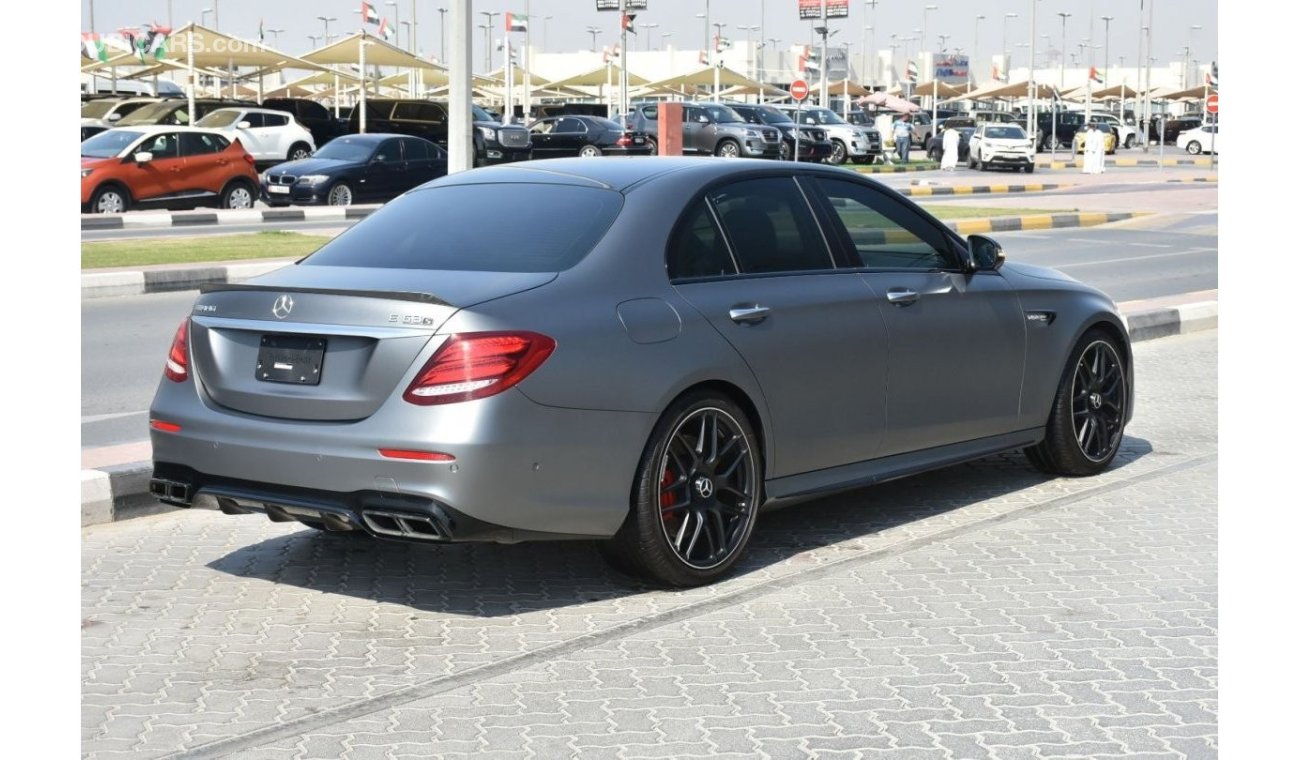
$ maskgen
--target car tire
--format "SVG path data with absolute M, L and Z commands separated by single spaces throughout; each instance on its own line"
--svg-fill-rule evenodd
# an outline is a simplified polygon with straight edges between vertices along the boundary
M 1086 333 L 1072 351 L 1063 371 L 1047 423 L 1045 440 L 1025 450 L 1027 458 L 1038 469 L 1052 475 L 1079 476 L 1095 475 L 1110 465 L 1118 451 L 1122 440 L 1129 403 L 1126 365 L 1121 351 L 1113 338 L 1099 328 Z
M 1124 146 L 1126 149 L 1130 149 L 1134 147 L 1136 140 L 1134 135 L 1131 134 L 1125 139 Z
M 745 412 L 732 400 L 714 392 L 696 391 L 677 400 L 666 410 L 653 430 L 637 468 L 629 514 L 615 536 L 601 547 L 602 553 L 615 568 L 665 586 L 686 587 L 710 584 L 726 575 L 742 555 L 752 533 L 762 495 L 762 458 L 757 438 Z
M 1033 173 L 1035 169 L 1035 165 L 1029 164 L 1024 167 L 1024 171 L 1027 173 Z
M 987 171 L 989 167 L 987 162 L 980 157 L 978 160 L 978 167 L 980 171 Z
M 350 206 L 354 201 L 354 194 L 351 187 L 345 182 L 338 182 L 331 186 L 326 195 L 326 204 L 332 206 Z
M 730 138 L 719 142 L 716 148 L 716 155 L 725 158 L 738 158 L 741 154 L 739 144 Z
M 290 148 L 286 157 L 287 161 L 301 160 L 310 157 L 312 151 L 306 143 L 294 143 Z
M 1186 150 L 1189 154 L 1198 155 L 1202 152 L 1202 145 L 1197 141 L 1191 141 L 1186 145 Z
M 578 157 L 600 157 L 604 152 L 597 146 L 593 145 L 584 145 L 578 152 Z
M 242 210 L 252 209 L 259 195 L 249 183 L 237 180 L 228 184 L 221 193 L 219 206 L 221 209 Z
M 651 137 L 646 137 L 646 143 L 651 155 L 658 155 L 658 145 L 656 140 Z
M 98 214 L 112 214 L 123 213 L 129 209 L 131 204 L 130 192 L 118 185 L 106 185 L 97 189 L 92 196 L 89 206 L 91 212 Z
M 861 159 L 860 163 L 867 165 L 871 165 L 875 163 L 876 159 L 876 155 L 868 155 Z
M 832 151 L 830 155 L 827 159 L 827 163 L 838 166 L 844 164 L 848 156 L 846 147 L 842 141 L 838 139 L 832 139 Z

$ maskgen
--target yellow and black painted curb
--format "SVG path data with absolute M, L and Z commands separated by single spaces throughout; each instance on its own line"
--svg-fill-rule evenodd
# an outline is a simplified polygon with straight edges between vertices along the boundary
M 1187 178 L 1169 179 L 1165 182 L 1172 183 L 1218 183 L 1218 177 L 1195 177 L 1193 178 Z
M 898 190 L 902 195 L 912 197 L 945 196 L 989 194 L 1007 194 L 1041 192 L 1074 186 L 1070 184 L 1020 184 L 1017 185 L 957 186 L 927 186 L 903 188 Z
M 960 235 L 1014 231 L 1043 230 L 1047 229 L 1087 227 L 1131 219 L 1146 215 L 1150 212 L 1086 212 L 1082 213 L 1048 214 L 947 221 L 946 225 Z M 903 230 L 869 230 L 855 229 L 850 232 L 855 244 L 864 245 L 916 242 L 915 235 Z
M 878 164 L 848 167 L 841 167 L 852 171 L 868 174 L 895 173 L 936 170 L 940 167 L 937 162 L 930 161 L 928 162 L 916 162 L 905 164 Z

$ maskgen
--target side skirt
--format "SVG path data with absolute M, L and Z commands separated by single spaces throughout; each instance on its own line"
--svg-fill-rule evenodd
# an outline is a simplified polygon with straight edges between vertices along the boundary
M 1026 430 L 836 467 L 769 480 L 765 484 L 766 499 L 763 510 L 774 509 L 838 492 L 859 488 L 1000 453 L 1016 450 L 1038 443 L 1046 436 L 1044 427 Z

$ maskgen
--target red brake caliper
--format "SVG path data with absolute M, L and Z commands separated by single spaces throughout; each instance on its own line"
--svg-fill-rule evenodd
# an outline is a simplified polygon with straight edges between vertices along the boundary
M 674 504 L 672 494 L 664 489 L 672 485 L 676 478 L 670 467 L 666 467 L 664 473 L 660 486 L 661 491 L 660 498 L 661 509 L 666 509 Z

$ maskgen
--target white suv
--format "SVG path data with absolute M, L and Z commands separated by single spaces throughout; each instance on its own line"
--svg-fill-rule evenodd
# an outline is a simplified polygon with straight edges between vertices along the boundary
M 1117 135 L 1117 145 L 1126 148 L 1131 148 L 1136 140 L 1136 128 L 1123 122 L 1120 118 L 1112 114 L 1093 112 L 1090 119 L 1095 122 L 1109 124 Z
M 1019 125 L 1012 124 L 985 122 L 977 126 L 975 131 L 969 139 L 969 149 L 968 162 L 969 167 L 984 170 L 992 166 L 1008 166 L 1014 169 L 1021 168 L 1027 173 L 1034 172 L 1034 145 Z
M 285 112 L 260 108 L 232 108 L 214 110 L 196 122 L 195 126 L 221 131 L 233 140 L 237 139 L 259 165 L 271 165 L 287 161 L 304 159 L 311 155 L 316 147 L 311 133 Z

